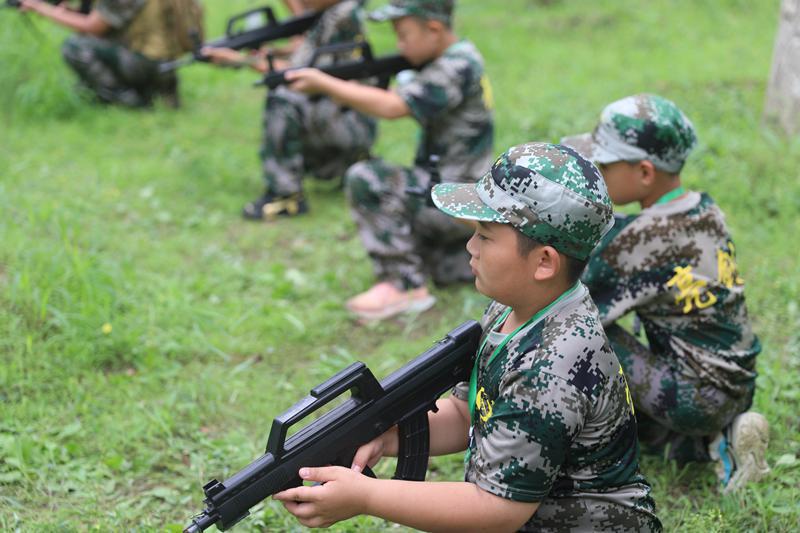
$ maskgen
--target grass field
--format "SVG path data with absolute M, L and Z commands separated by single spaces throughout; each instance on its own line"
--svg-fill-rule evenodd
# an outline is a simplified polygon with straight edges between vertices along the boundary
M 272 418 L 336 371 L 359 358 L 382 377 L 465 319 L 478 317 L 486 301 L 469 286 L 435 291 L 440 303 L 432 312 L 379 325 L 358 326 L 343 312 L 342 301 L 371 284 L 371 270 L 339 190 L 327 183 L 310 183 L 311 215 L 272 225 L 247 223 L 238 216 L 241 205 L 261 191 L 257 155 L 264 90 L 252 88 L 253 74 L 198 65 L 182 72 L 183 109 L 139 112 L 89 105 L 72 94 L 73 76 L 59 60 L 59 45 L 67 33 L 37 19 L 33 32 L 13 10 L 0 11 L 0 444 L 0 529 L 7 531 L 178 531 L 201 507 L 202 483 L 232 474 L 263 451 Z M 710 466 L 680 468 L 653 457 L 642 461 L 667 531 L 796 531 L 800 518 L 800 267 L 797 257 L 800 231 L 800 143 L 762 125 L 760 117 L 778 16 L 779 0 L 620 0 L 502 1 L 461 0 L 456 31 L 476 42 L 485 56 L 494 88 L 497 128 L 495 153 L 524 140 L 551 140 L 591 128 L 604 104 L 633 92 L 657 92 L 677 102 L 697 125 L 701 143 L 683 173 L 689 187 L 708 191 L 724 209 L 736 240 L 740 268 L 746 278 L 749 310 L 763 343 L 755 405 L 771 421 L 770 477 L 734 496 L 720 495 Z M 383 123 L 377 152 L 398 163 L 410 160 L 416 135 L 413 122 Z M 290 530 L 298 526 L 276 503 L 269 500 L 235 530 Z M 220 34 L 226 16 L 262 2 L 206 0 L 208 35 Z M 436 458 L 431 479 L 460 479 L 461 457 Z M 391 526 L 367 517 L 336 525 L 336 531 L 379 530 Z M 370 24 L 369 31 L 383 53 L 393 49 L 389 28 Z

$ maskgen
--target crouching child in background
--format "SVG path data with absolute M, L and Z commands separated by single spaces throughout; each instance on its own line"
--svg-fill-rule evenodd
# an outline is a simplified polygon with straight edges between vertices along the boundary
M 100 0 L 91 3 L 91 9 L 84 13 L 69 9 L 66 1 L 56 5 L 40 0 L 21 0 L 20 9 L 34 12 L 76 32 L 63 43 L 62 53 L 65 60 L 78 76 L 81 87 L 93 93 L 100 102 L 136 108 L 152 106 L 155 97 L 160 97 L 171 107 L 179 107 L 178 78 L 174 72 L 159 73 L 160 62 L 176 58 L 194 47 L 192 35 L 203 35 L 203 11 L 197 0 Z
M 759 478 L 769 471 L 765 461 L 769 425 L 762 415 L 748 411 L 752 403 L 756 379 L 755 362 L 761 346 L 749 323 L 744 296 L 744 283 L 735 263 L 735 248 L 722 211 L 707 194 L 684 190 L 680 176 L 685 160 L 697 142 L 693 124 L 674 103 L 656 95 L 641 94 L 619 100 L 606 107 L 594 132 L 563 139 L 600 166 L 612 202 L 620 206 L 637 201 L 643 210 L 636 216 L 616 216 L 614 227 L 593 254 L 583 279 L 596 303 L 611 343 L 628 377 L 636 409 L 640 438 L 645 451 L 663 454 L 680 462 L 717 460 L 720 478 L 726 492 Z M 615 323 L 628 312 L 634 312 L 646 335 L 647 345 Z
M 429 190 L 433 177 L 429 163 L 432 156 L 438 156 L 437 170 L 442 182 L 475 182 L 492 162 L 493 122 L 490 91 L 482 56 L 472 43 L 458 38 L 452 28 L 453 0 L 393 0 L 370 15 L 374 20 L 392 20 L 400 53 L 420 71 L 403 78 L 398 76 L 398 86 L 392 90 L 357 85 L 327 75 L 316 69 L 302 69 L 286 74 L 292 89 L 328 95 L 336 101 L 373 116 L 390 119 L 411 116 L 421 127 L 413 166 L 403 167 L 375 158 L 355 164 L 346 172 L 346 187 L 353 217 L 357 224 L 362 241 L 372 261 L 377 281 L 370 289 L 348 300 L 345 307 L 362 319 L 379 320 L 403 313 L 424 311 L 436 303 L 426 284 L 431 279 L 439 285 L 473 280 L 464 246 L 470 235 L 469 229 L 440 213 L 429 202 Z
M 378 129 L 375 120 L 347 106 L 342 105 L 323 95 L 312 97 L 282 86 L 268 91 L 263 116 L 263 134 L 260 154 L 265 190 L 258 198 L 244 205 L 241 213 L 245 219 L 273 221 L 278 217 L 297 216 L 307 212 L 308 206 L 303 189 L 303 177 L 309 173 L 322 180 L 340 179 L 351 164 L 368 157 Z M 295 47 L 288 59 L 274 59 L 273 66 L 276 70 L 307 66 L 318 48 L 338 44 L 353 43 L 364 39 L 362 2 L 358 0 L 301 0 L 305 7 L 322 12 L 320 18 L 305 34 L 303 39 L 295 42 Z M 201 52 L 218 63 L 249 67 L 261 73 L 269 72 L 265 49 L 259 54 L 248 56 L 234 50 L 206 47 Z M 323 66 L 349 57 L 353 52 L 348 50 L 321 56 L 317 63 Z
M 531 143 L 509 148 L 477 184 L 439 184 L 432 190 L 435 203 L 446 215 L 473 222 L 474 232 L 467 245 L 478 291 L 493 299 L 483 318 L 484 331 L 470 382 L 458 385 L 450 397 L 437 401 L 438 412 L 430 412 L 430 449 L 433 456 L 466 450 L 464 482 L 414 482 L 371 479 L 358 472 L 399 450 L 396 427 L 358 450 L 352 468 L 334 467 L 300 469 L 301 478 L 325 484 L 294 488 L 274 495 L 306 526 L 325 526 L 358 514 L 369 514 L 422 530 L 551 531 L 657 531 L 661 529 L 647 482 L 639 472 L 635 417 L 622 368 L 609 344 L 588 291 L 578 279 L 589 254 L 613 221 L 604 181 L 595 167 L 569 147 L 540 143 Z

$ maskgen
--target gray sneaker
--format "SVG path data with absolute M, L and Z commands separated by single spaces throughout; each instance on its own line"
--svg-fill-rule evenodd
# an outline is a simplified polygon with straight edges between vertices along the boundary
M 723 494 L 728 494 L 741 488 L 751 481 L 757 481 L 770 471 L 765 456 L 769 438 L 769 424 L 764 416 L 755 412 L 746 412 L 737 416 L 733 421 L 709 446 L 709 452 L 713 460 L 718 461 L 716 469 L 723 487 Z

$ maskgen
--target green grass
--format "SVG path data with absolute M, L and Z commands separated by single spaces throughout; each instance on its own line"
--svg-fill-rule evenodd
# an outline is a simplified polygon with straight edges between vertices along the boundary
M 137 112 L 89 105 L 71 93 L 73 77 L 60 61 L 58 46 L 67 33 L 35 19 L 39 37 L 12 11 L 1 12 L 0 23 L 0 279 L 0 529 L 26 531 L 178 530 L 201 506 L 201 485 L 212 477 L 225 478 L 262 452 L 272 418 L 332 373 L 359 358 L 382 377 L 463 320 L 478 317 L 486 300 L 468 287 L 435 291 L 441 302 L 433 312 L 369 327 L 355 325 L 342 310 L 343 300 L 370 285 L 372 272 L 338 189 L 326 183 L 310 183 L 312 214 L 270 226 L 241 221 L 239 207 L 261 190 L 257 154 L 264 91 L 250 87 L 254 75 L 197 65 L 182 72 L 183 109 Z M 591 128 L 604 104 L 634 92 L 657 92 L 677 101 L 697 125 L 701 142 L 683 174 L 689 187 L 709 191 L 727 213 L 745 279 L 751 317 L 763 342 L 755 406 L 771 420 L 770 477 L 735 496 L 720 496 L 710 467 L 681 468 L 653 457 L 642 462 L 667 530 L 794 531 L 800 518 L 800 265 L 796 254 L 800 224 L 800 143 L 762 125 L 760 117 L 778 14 L 779 1 L 711 0 L 558 0 L 460 1 L 457 28 L 483 50 L 494 88 L 498 134 L 494 152 L 527 140 L 550 140 Z M 383 123 L 377 152 L 400 163 L 413 154 L 414 123 Z M 271 500 L 236 530 L 291 529 L 297 524 Z M 261 2 L 207 0 L 208 36 L 217 36 L 227 15 Z M 433 479 L 460 479 L 460 457 L 435 459 Z M 380 529 L 388 525 L 361 517 L 337 526 L 337 530 Z M 394 47 L 388 26 L 369 26 L 381 52 Z

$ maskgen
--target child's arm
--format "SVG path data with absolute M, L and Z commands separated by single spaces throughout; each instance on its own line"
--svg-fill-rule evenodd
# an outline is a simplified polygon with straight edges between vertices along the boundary
M 96 36 L 101 36 L 108 32 L 111 26 L 102 17 L 98 11 L 93 9 L 89 14 L 85 14 L 73 11 L 67 8 L 65 4 L 54 5 L 38 0 L 22 0 L 21 7 L 23 11 L 33 11 L 45 17 L 50 19 L 60 25 L 76 31 L 82 33 L 90 34 Z
M 409 116 L 411 112 L 408 106 L 401 96 L 392 91 L 339 79 L 326 74 L 315 68 L 302 68 L 286 72 L 285 78 L 291 82 L 290 89 L 308 93 L 322 93 L 326 94 L 339 103 L 346 105 L 360 112 L 381 118 L 392 119 Z
M 200 51 L 201 55 L 209 58 L 212 63 L 223 65 L 238 67 L 247 66 L 254 70 L 266 74 L 269 70 L 269 64 L 266 58 L 266 50 L 260 51 L 253 54 L 245 54 L 229 48 L 215 47 L 204 46 Z M 273 59 L 273 67 L 277 70 L 281 70 L 289 67 L 289 62 L 281 59 Z
M 430 531 L 517 531 L 538 509 L 538 502 L 517 502 L 496 496 L 471 483 L 463 482 L 423 482 L 373 479 L 342 467 L 302 468 L 299 473 L 304 480 L 325 483 L 321 485 L 299 487 L 278 493 L 274 497 L 282 502 L 288 511 L 295 515 L 303 525 L 310 527 L 325 527 L 342 520 L 361 514 L 371 515 L 414 528 Z

